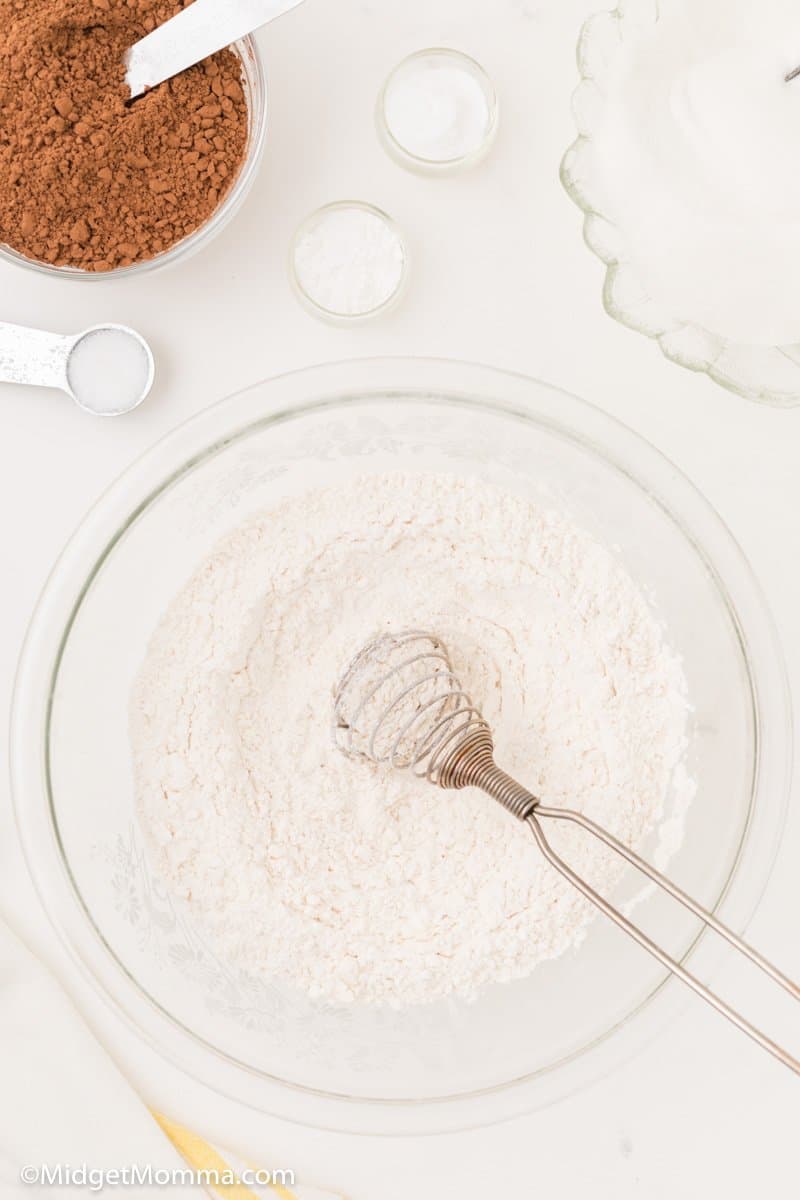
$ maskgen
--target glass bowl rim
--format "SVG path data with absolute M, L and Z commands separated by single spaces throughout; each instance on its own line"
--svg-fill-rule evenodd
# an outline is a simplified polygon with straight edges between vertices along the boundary
M 262 57 L 254 37 L 249 35 L 232 43 L 242 62 L 244 74 L 249 78 L 253 94 L 253 102 L 251 106 L 247 153 L 235 180 L 222 201 L 205 222 L 168 249 L 152 258 L 106 271 L 89 271 L 74 267 L 58 267 L 26 256 L 0 241 L 0 261 L 55 279 L 89 283 L 116 281 L 159 270 L 191 256 L 212 240 L 233 218 L 253 185 L 263 156 L 269 121 L 268 85 Z
M 120 475 L 90 510 L 57 561 L 35 609 L 20 659 L 12 707 L 11 750 L 12 797 L 17 827 L 28 868 L 45 911 L 71 957 L 95 992 L 141 1037 L 194 1078 L 239 1101 L 299 1124 L 369 1135 L 402 1135 L 440 1132 L 487 1125 L 548 1104 L 602 1076 L 646 1045 L 689 999 L 674 981 L 663 980 L 626 1016 L 572 1056 L 526 1076 L 457 1095 L 434 1098 L 366 1098 L 326 1092 L 272 1077 L 228 1056 L 184 1028 L 145 992 L 103 940 L 73 883 L 60 846 L 48 788 L 47 739 L 54 682 L 73 621 L 100 565 L 149 504 L 202 460 L 259 427 L 380 399 L 408 399 L 520 419 L 562 433 L 629 477 L 678 526 L 712 577 L 738 638 L 749 682 L 754 718 L 753 775 L 749 811 L 741 843 L 716 905 L 736 930 L 744 929 L 766 887 L 785 821 L 792 756 L 791 702 L 780 644 L 761 591 L 741 549 L 710 503 L 670 461 L 633 430 L 586 402 L 532 378 L 486 366 L 434 359 L 372 358 L 306 368 L 257 383 L 201 411 L 160 440 Z M 677 485 L 679 495 L 668 503 L 659 493 L 659 480 L 672 494 Z M 674 509 L 690 507 L 692 531 Z M 711 537 L 720 541 L 710 556 L 704 545 Z M 646 463 L 646 489 L 638 471 L 643 459 Z M 685 952 L 688 959 L 701 939 L 696 937 Z M 759 800 L 761 821 L 752 820 Z M 724 559 L 724 579 L 715 563 Z M 745 607 L 746 634 L 739 617 Z M 747 856 L 750 872 L 740 870 Z

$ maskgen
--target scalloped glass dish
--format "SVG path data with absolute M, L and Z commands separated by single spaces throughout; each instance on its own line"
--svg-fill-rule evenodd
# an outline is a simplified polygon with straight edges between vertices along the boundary
M 599 918 L 580 947 L 516 983 L 488 988 L 474 1004 L 450 1000 L 397 1012 L 323 1004 L 274 981 L 245 977 L 220 959 L 151 872 L 136 817 L 128 731 L 129 691 L 155 624 L 182 583 L 220 537 L 259 511 L 314 486 L 388 470 L 443 471 L 486 480 L 561 509 L 614 551 L 655 604 L 683 661 L 692 705 L 687 768 L 699 786 L 670 868 L 679 883 L 738 930 L 744 927 L 764 887 L 780 837 L 790 768 L 791 722 L 781 654 L 760 592 L 730 532 L 687 480 L 642 439 L 589 405 L 541 382 L 483 367 L 426 360 L 373 360 L 329 365 L 266 381 L 212 407 L 172 433 L 123 474 L 87 516 L 55 568 L 30 626 L 16 687 L 12 736 L 14 806 L 25 853 L 43 905 L 83 976 L 141 1036 L 198 1080 L 257 1108 L 306 1124 L 381 1135 L 427 1133 L 499 1121 L 582 1088 L 629 1057 L 689 1000 L 656 963 Z M 635 912 L 676 958 L 687 956 L 707 980 L 720 952 L 687 912 L 649 894 Z M 617 901 L 639 890 L 639 879 L 628 879 Z
M 607 267 L 602 298 L 607 312 L 619 322 L 655 340 L 667 358 L 692 371 L 707 373 L 716 383 L 746 398 L 778 405 L 800 404 L 800 339 L 790 344 L 770 344 L 775 339 L 754 334 L 751 330 L 715 332 L 711 320 L 701 319 L 654 286 L 635 251 L 636 235 L 619 211 L 620 185 L 609 181 L 621 176 L 619 143 L 611 147 L 606 120 L 613 117 L 614 83 L 622 52 L 652 37 L 660 19 L 658 0 L 626 0 L 618 9 L 595 14 L 582 26 L 577 53 L 581 80 L 573 96 L 573 111 L 579 135 L 564 155 L 560 174 L 566 191 L 584 213 L 584 238 L 589 248 Z M 732 261 L 728 279 L 734 277 L 738 263 Z M 700 288 L 699 279 L 689 281 Z M 723 276 L 717 282 L 724 289 Z

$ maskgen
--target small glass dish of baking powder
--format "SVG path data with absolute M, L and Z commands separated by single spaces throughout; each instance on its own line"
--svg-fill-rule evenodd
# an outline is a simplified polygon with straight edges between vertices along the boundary
M 498 102 L 495 88 L 483 68 L 471 57 L 454 49 L 434 48 L 419 51 L 402 60 L 390 74 L 378 98 L 377 124 L 380 137 L 389 154 L 404 167 L 425 174 L 438 174 L 456 171 L 477 163 L 486 155 L 495 137 L 498 123 Z
M 292 241 L 289 266 L 291 279 L 300 298 L 312 314 L 336 324 L 347 324 L 365 320 L 387 311 L 397 303 L 406 283 L 408 271 L 408 256 L 404 240 L 396 224 L 385 212 L 370 204 L 359 201 L 341 201 L 326 205 L 312 213 L 299 227 Z

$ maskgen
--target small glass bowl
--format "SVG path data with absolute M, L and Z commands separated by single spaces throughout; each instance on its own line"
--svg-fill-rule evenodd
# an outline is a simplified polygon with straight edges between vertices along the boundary
M 406 288 L 409 269 L 409 256 L 404 238 L 396 222 L 380 208 L 363 201 L 342 200 L 324 205 L 312 212 L 299 226 L 292 240 L 289 255 L 289 274 L 295 291 L 302 303 L 312 315 L 336 325 L 351 325 L 369 320 L 378 315 L 387 312 L 396 306 Z M 403 256 L 403 264 L 400 279 L 394 291 L 378 305 L 368 310 L 351 313 L 332 310 L 318 303 L 302 284 L 296 267 L 296 250 L 301 240 L 327 213 L 345 210 L 358 210 L 368 213 L 382 221 L 397 239 Z
M 234 43 L 231 48 L 238 54 L 242 64 L 242 80 L 248 111 L 248 137 L 243 161 L 238 175 L 222 201 L 206 222 L 162 253 L 152 258 L 107 271 L 90 271 L 74 267 L 55 266 L 26 256 L 0 242 L 0 261 L 7 261 L 51 277 L 93 282 L 134 276 L 158 269 L 187 258 L 206 245 L 229 223 L 241 206 L 255 179 L 265 144 L 268 114 L 266 79 L 261 58 L 254 39 L 248 37 Z
M 447 48 L 431 48 L 418 51 L 403 59 L 389 75 L 379 95 L 377 106 L 376 119 L 379 136 L 388 153 L 403 167 L 421 174 L 439 174 L 452 173 L 476 164 L 486 156 L 494 140 L 498 128 L 499 106 L 496 91 L 487 73 L 477 61 L 462 52 Z M 487 122 L 481 142 L 472 150 L 455 158 L 438 160 L 421 157 L 405 147 L 393 133 L 387 117 L 386 104 L 391 87 L 405 72 L 412 72 L 420 66 L 455 65 L 478 83 L 485 98 L 487 110 Z

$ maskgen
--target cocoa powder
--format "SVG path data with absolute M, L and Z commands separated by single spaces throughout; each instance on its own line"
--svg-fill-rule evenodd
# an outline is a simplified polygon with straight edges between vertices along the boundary
M 248 114 L 239 58 L 232 50 L 224 50 L 130 103 L 122 55 L 130 45 L 192 2 L 179 0 L 0 0 L 0 240 L 25 256 L 54 265 L 101 272 L 158 256 L 208 220 L 234 181 L 242 165 L 248 134 Z

